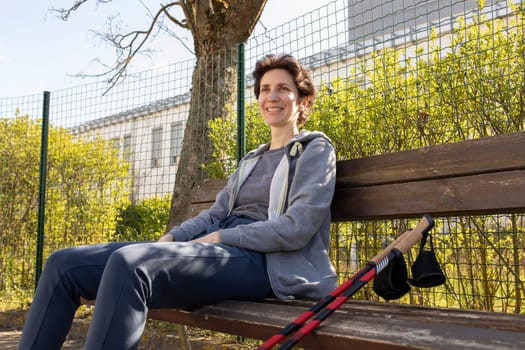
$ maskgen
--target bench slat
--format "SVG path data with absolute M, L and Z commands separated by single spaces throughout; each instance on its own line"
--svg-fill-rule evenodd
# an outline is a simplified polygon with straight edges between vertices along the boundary
M 448 144 L 432 146 L 419 149 L 337 162 L 337 183 L 332 208 L 332 221 L 397 218 L 412 218 L 427 213 L 437 216 L 449 215 L 488 214 L 510 213 L 525 210 L 525 131 Z M 194 190 L 193 202 L 190 208 L 190 217 L 211 205 L 215 199 L 215 195 L 225 184 L 226 180 L 208 180 Z
M 226 179 L 209 179 L 202 183 L 197 185 L 192 192 L 192 204 L 204 203 L 209 205 L 209 204 L 214 202 L 217 194 L 226 184 Z
M 347 349 L 351 348 L 383 350 L 398 349 L 442 349 L 447 350 L 474 349 L 518 349 L 518 344 L 525 344 L 525 316 L 463 310 L 459 311 L 384 303 L 350 302 L 334 313 L 317 328 L 314 333 L 301 341 L 300 346 L 309 349 Z M 305 302 L 296 302 L 270 301 L 262 303 L 253 302 L 227 301 L 215 305 L 207 306 L 191 312 L 173 309 L 151 310 L 150 315 L 154 318 L 222 332 L 232 333 L 251 338 L 263 340 L 271 336 L 308 308 L 311 303 Z
M 431 180 L 342 189 L 336 191 L 332 205 L 332 221 L 344 221 L 371 218 L 375 219 L 419 217 L 425 213 L 435 216 L 477 214 L 491 214 L 521 212 L 525 211 L 525 169 L 496 173 Z
M 337 183 L 339 188 L 361 187 L 391 183 L 399 183 L 479 174 L 512 170 L 525 169 L 525 132 L 514 133 L 446 144 L 436 145 L 418 149 L 391 153 L 368 157 L 339 161 L 337 165 Z

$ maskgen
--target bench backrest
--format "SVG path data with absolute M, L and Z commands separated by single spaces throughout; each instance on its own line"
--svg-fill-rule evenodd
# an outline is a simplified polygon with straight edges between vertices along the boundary
M 514 133 L 433 146 L 412 150 L 337 162 L 337 179 L 336 190 L 332 204 L 332 221 L 345 221 L 369 219 L 402 218 L 418 217 L 425 213 L 436 216 L 525 212 L 525 132 Z M 194 190 L 190 213 L 191 217 L 212 204 L 216 194 L 225 184 L 225 180 L 210 180 L 201 184 Z

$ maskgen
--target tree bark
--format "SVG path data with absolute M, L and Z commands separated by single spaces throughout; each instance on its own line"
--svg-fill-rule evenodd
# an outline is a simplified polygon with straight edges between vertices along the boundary
M 237 61 L 235 47 L 224 49 L 224 53 L 218 53 L 214 55 L 204 56 L 198 60 L 193 73 L 190 110 L 184 134 L 180 163 L 177 172 L 172 199 L 168 228 L 188 218 L 188 208 L 191 201 L 191 192 L 199 182 L 205 179 L 206 175 L 202 166 L 212 158 L 213 146 L 208 136 L 209 132 L 208 122 L 215 118 L 229 118 L 231 110 L 230 106 L 234 103 L 236 94 L 236 70 Z
M 213 147 L 208 135 L 209 131 L 208 122 L 215 118 L 229 118 L 231 109 L 236 99 L 237 65 L 237 44 L 246 41 L 253 30 L 267 1 L 265 0 L 237 1 L 214 1 L 198 0 L 196 1 L 184 1 L 183 8 L 186 18 L 186 24 L 192 32 L 197 60 L 192 79 L 191 103 L 185 131 L 180 161 L 174 187 L 167 229 L 187 219 L 191 193 L 195 186 L 206 177 L 202 165 L 212 159 Z

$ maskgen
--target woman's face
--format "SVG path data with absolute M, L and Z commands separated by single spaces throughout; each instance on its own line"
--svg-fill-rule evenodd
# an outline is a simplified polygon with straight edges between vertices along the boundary
M 306 108 L 299 101 L 299 94 L 294 81 L 290 73 L 284 69 L 272 69 L 265 73 L 261 79 L 260 88 L 260 92 L 258 100 L 260 110 L 263 117 L 267 124 L 273 128 L 295 128 L 299 112 Z

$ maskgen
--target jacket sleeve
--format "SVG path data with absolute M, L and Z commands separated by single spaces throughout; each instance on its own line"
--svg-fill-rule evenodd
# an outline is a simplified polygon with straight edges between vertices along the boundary
M 211 225 L 221 220 L 226 217 L 229 211 L 229 202 L 232 185 L 234 182 L 233 178 L 238 175 L 236 173 L 230 177 L 227 184 L 217 195 L 214 204 L 208 209 L 202 211 L 196 216 L 181 223 L 181 226 L 175 226 L 168 231 L 168 233 L 172 234 L 175 241 L 187 241 L 191 240 L 196 236 L 203 232 Z
M 323 138 L 318 138 L 313 140 L 305 147 L 304 151 L 298 158 L 288 197 L 288 206 L 283 215 L 267 221 L 261 221 L 226 229 L 220 229 L 222 243 L 267 253 L 281 251 L 290 251 L 302 249 L 318 231 L 320 226 L 330 215 L 330 207 L 335 187 L 336 161 L 335 151 L 329 141 Z

